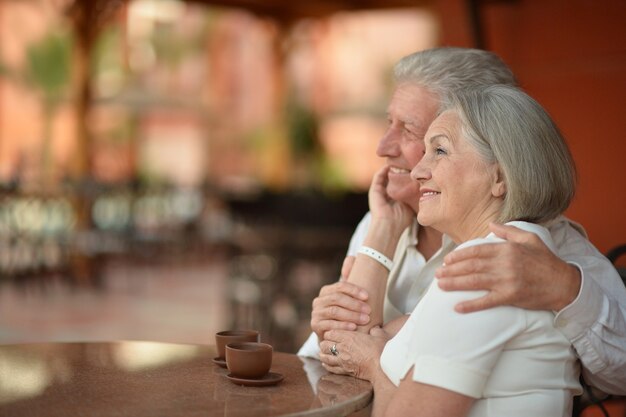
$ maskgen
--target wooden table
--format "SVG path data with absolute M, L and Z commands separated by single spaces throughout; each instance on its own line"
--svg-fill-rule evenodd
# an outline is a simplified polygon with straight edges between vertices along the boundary
M 301 358 L 292 354 L 275 352 L 271 372 L 283 374 L 285 379 L 275 386 L 251 387 L 236 385 L 226 378 L 229 371 L 214 364 L 212 360 L 216 355 L 214 346 L 122 341 L 101 343 L 57 343 L 10 345 L 0 345 L 0 417 L 65 416 L 116 417 L 167 416 L 171 417 L 214 416 L 345 416 L 368 405 L 373 397 L 371 383 L 354 378 L 330 374 L 323 369 L 318 361 Z

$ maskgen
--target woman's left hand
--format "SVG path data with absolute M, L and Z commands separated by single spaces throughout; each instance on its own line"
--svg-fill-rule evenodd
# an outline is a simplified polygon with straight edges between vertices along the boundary
M 371 329 L 369 334 L 352 331 L 334 330 L 328 331 L 325 335 L 326 339 L 320 343 L 320 359 L 325 369 L 332 373 L 352 376 L 371 381 L 376 370 L 379 365 L 379 360 L 385 345 L 391 336 L 378 326 Z M 331 354 L 331 348 L 335 346 L 338 355 Z

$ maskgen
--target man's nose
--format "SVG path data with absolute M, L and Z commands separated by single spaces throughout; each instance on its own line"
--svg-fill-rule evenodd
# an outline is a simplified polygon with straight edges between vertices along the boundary
M 399 136 L 396 128 L 389 127 L 383 136 L 380 140 L 376 152 L 379 157 L 395 157 L 400 155 Z

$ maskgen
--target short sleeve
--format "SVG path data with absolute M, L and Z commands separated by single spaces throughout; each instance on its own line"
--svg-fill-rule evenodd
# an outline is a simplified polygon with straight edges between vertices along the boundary
M 482 296 L 486 292 L 464 291 L 448 292 L 442 291 L 434 281 L 425 297 L 411 316 L 413 330 L 408 341 L 409 351 L 414 359 L 409 365 L 413 367 L 413 377 L 415 381 L 448 389 L 475 398 L 480 398 L 487 381 L 507 342 L 522 332 L 526 327 L 525 313 L 521 310 L 513 307 L 500 307 L 478 312 L 466 314 L 455 313 L 454 307 L 458 302 Z

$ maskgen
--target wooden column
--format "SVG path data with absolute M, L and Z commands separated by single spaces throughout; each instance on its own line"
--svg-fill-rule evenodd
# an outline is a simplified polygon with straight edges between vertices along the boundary
M 93 96 L 91 85 L 92 63 L 92 55 L 93 47 L 103 27 L 119 10 L 125 3 L 120 0 L 75 0 L 69 8 L 69 13 L 73 26 L 75 37 L 74 62 L 75 66 L 74 79 L 76 90 L 75 104 L 77 123 L 77 149 L 72 168 L 72 179 L 76 187 L 73 199 L 76 215 L 76 236 L 81 237 L 92 231 L 93 227 L 91 212 L 93 203 L 93 197 L 89 191 L 93 185 L 92 169 L 93 155 L 93 139 L 87 123 L 91 107 Z M 78 284 L 89 284 L 95 281 L 93 260 L 83 252 L 79 246 L 74 248 L 72 271 Z

